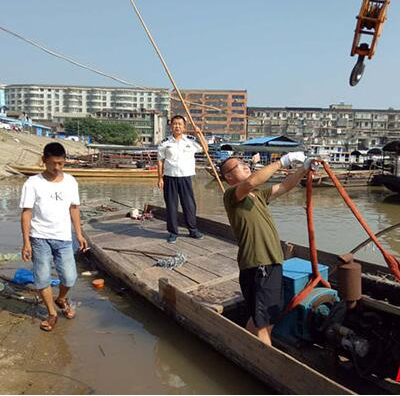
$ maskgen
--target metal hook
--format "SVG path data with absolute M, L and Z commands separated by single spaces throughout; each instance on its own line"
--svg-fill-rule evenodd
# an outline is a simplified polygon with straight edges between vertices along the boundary
M 350 85 L 350 86 L 354 86 L 358 84 L 358 83 L 361 79 L 363 75 L 365 67 L 364 61 L 365 57 L 361 55 L 359 55 L 356 63 L 352 70 L 349 81 Z

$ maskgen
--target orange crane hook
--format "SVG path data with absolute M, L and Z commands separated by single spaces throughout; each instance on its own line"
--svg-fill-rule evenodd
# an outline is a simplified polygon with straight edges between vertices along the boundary
M 372 58 L 375 52 L 377 41 L 381 34 L 386 17 L 387 9 L 390 3 L 390 0 L 363 0 L 359 14 L 357 17 L 357 22 L 351 52 L 351 56 L 358 55 L 358 59 L 351 73 L 349 81 L 351 86 L 356 86 L 361 79 L 365 68 L 364 61 L 365 57 Z M 361 38 L 363 38 L 363 41 L 360 45 Z

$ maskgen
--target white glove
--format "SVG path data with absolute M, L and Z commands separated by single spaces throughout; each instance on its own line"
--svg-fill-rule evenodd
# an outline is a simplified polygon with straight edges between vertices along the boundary
M 300 152 L 291 152 L 281 157 L 280 160 L 281 164 L 283 168 L 287 168 L 291 165 L 296 162 L 304 163 L 304 162 L 306 159 L 304 153 L 299 151 Z
M 320 163 L 315 161 L 315 159 L 311 158 L 307 158 L 304 163 L 304 167 L 306 171 L 309 171 L 310 169 L 315 172 L 317 172 L 318 171 L 320 167 Z

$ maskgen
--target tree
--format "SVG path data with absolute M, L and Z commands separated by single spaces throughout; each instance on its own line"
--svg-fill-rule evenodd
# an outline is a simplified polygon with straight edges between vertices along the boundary
M 83 119 L 77 118 L 73 118 L 65 121 L 65 130 L 67 134 L 76 135 L 92 136 L 93 140 L 102 144 L 111 144 L 134 145 L 139 136 L 133 125 L 127 123 L 100 121 L 92 117 L 88 117 Z

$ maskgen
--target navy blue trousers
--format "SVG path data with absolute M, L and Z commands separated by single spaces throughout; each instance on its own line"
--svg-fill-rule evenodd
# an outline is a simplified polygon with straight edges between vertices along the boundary
M 172 234 L 178 235 L 178 196 L 180 201 L 185 219 L 186 225 L 190 233 L 194 233 L 197 231 L 196 222 L 196 205 L 192 185 L 192 181 L 190 176 L 186 177 L 177 177 L 163 176 L 164 184 L 164 196 L 167 212 L 167 230 Z

